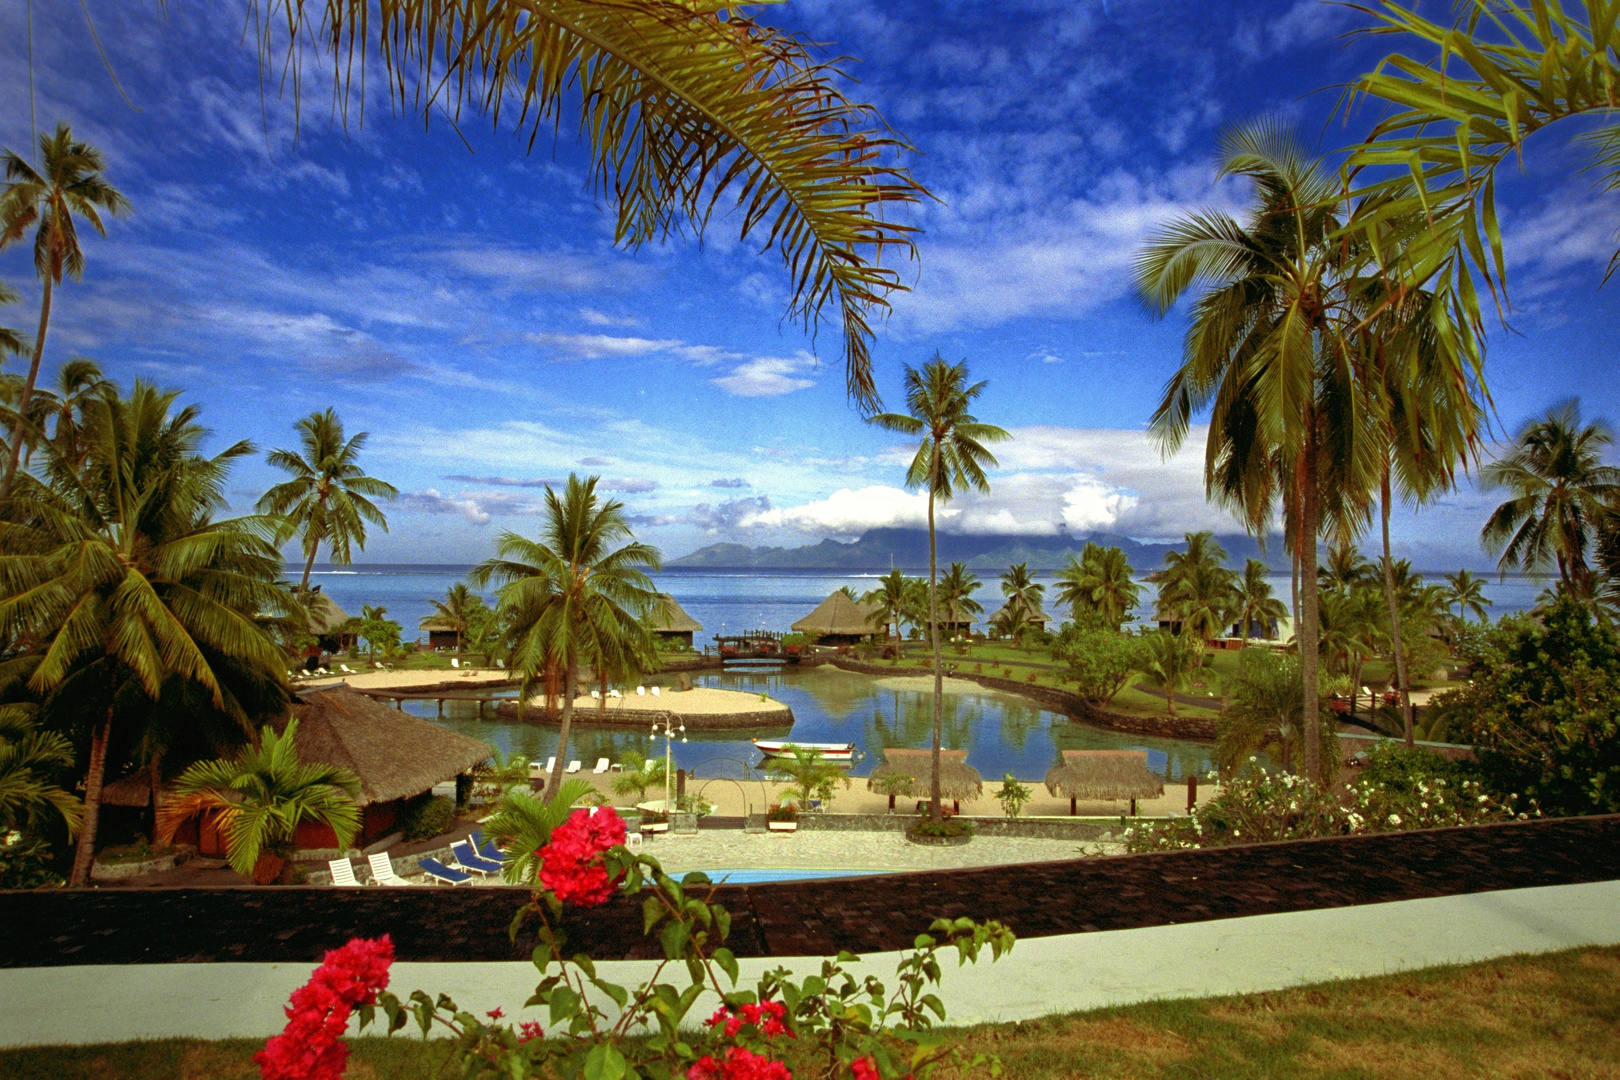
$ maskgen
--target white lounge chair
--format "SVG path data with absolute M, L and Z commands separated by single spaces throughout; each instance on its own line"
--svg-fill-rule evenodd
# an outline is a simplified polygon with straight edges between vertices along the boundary
M 656 697 L 660 695 L 660 687 L 656 686 L 652 686 L 650 690 L 651 694 Z
M 579 760 L 569 761 L 565 773 L 576 773 L 580 771 L 582 764 Z
M 590 691 L 590 695 L 593 700 L 599 700 L 601 697 L 600 691 L 593 689 Z
M 637 696 L 646 696 L 646 687 L 643 685 L 638 685 L 636 690 Z
M 605 757 L 599 759 L 593 771 L 594 773 L 599 775 L 608 772 L 610 767 L 610 759 Z
M 451 658 L 450 663 L 452 668 L 459 669 L 460 665 L 458 658 Z
M 608 690 L 608 697 L 614 699 L 622 698 L 622 693 L 617 689 L 616 688 Z
M 547 759 L 544 772 L 548 774 L 554 770 L 557 758 L 553 756 Z
M 368 855 L 368 860 L 372 873 L 373 879 L 376 883 L 386 886 L 410 886 L 409 882 L 398 876 L 395 872 L 389 855 L 385 852 L 379 852 Z
M 347 858 L 328 860 L 333 886 L 355 887 L 361 884 L 355 877 L 353 865 Z

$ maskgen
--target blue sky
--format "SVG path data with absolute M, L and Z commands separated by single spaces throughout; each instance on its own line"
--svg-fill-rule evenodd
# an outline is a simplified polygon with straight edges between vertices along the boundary
M 94 0 L 88 5 L 132 110 L 101 65 L 78 4 L 35 3 L 36 103 L 41 127 L 65 119 L 109 155 L 111 177 L 132 199 L 136 213 L 87 243 L 86 278 L 59 291 L 46 369 L 75 353 L 96 357 L 113 376 L 183 388 L 221 439 L 250 438 L 262 448 L 292 445 L 294 420 L 328 404 L 371 438 L 366 466 L 404 492 L 363 557 L 370 562 L 467 562 L 486 556 L 501 529 L 534 532 L 542 482 L 589 471 L 628 505 L 640 535 L 674 556 L 719 540 L 790 545 L 921 520 L 921 500 L 900 490 L 907 453 L 894 437 L 866 426 L 845 400 L 836 326 L 812 336 L 783 319 L 785 271 L 719 220 L 704 239 L 617 251 L 609 211 L 591 196 L 571 129 L 525 153 L 526 138 L 467 117 L 460 127 L 396 113 L 373 84 L 363 124 L 335 122 L 319 75 L 308 76 L 300 125 L 272 82 L 262 103 L 253 48 L 242 40 L 241 5 L 180 0 L 162 21 L 149 6 Z M 1237 529 L 1202 499 L 1199 445 L 1163 462 L 1142 431 L 1180 349 L 1181 319 L 1149 320 L 1128 295 L 1131 254 L 1157 224 L 1194 207 L 1241 207 L 1241 186 L 1213 183 L 1211 157 L 1221 126 L 1262 113 L 1283 113 L 1328 151 L 1361 133 L 1329 121 L 1339 84 L 1375 64 L 1384 42 L 1342 38 L 1361 16 L 1314 0 L 1269 3 L 794 0 L 767 15 L 855 57 L 851 95 L 871 101 L 917 148 L 912 171 L 940 200 L 920 210 L 920 258 L 874 348 L 881 390 L 897 399 L 902 367 L 940 352 L 990 382 L 979 415 L 1014 431 L 989 495 L 959 501 L 944 527 L 992 532 L 1106 531 L 1159 539 L 1193 528 Z M 1620 416 L 1613 339 L 1620 285 L 1597 287 L 1616 240 L 1617 195 L 1595 191 L 1561 129 L 1538 135 L 1523 174 L 1504 185 L 1505 227 L 1514 285 L 1513 333 L 1493 326 L 1488 377 L 1506 428 L 1559 398 L 1580 394 L 1589 414 Z M 1490 498 L 1468 489 L 1396 522 L 1397 545 L 1427 568 L 1488 564 L 1476 540 Z M 0 0 L 0 144 L 22 151 L 30 138 L 23 0 Z M 37 291 L 25 252 L 0 254 L 0 276 L 26 295 L 0 321 L 32 328 Z M 238 470 L 232 501 L 244 510 L 277 475 L 259 460 Z

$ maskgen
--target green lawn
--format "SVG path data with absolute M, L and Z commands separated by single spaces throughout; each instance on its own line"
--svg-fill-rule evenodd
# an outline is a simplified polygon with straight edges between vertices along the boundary
M 1286 1080 L 1462 1080 L 1466 1078 L 1601 1080 L 1620 1077 L 1620 948 L 1594 948 L 1246 996 L 1156 1003 L 1058 1016 L 1023 1023 L 979 1026 L 958 1031 L 968 1051 L 993 1053 L 1001 1059 L 1008 1080 L 1060 1077 L 1099 1080 Z M 99 1046 L 0 1051 L 0 1078 L 22 1080 L 251 1080 L 259 1074 L 250 1061 L 258 1042 L 168 1040 Z M 426 1080 L 443 1075 L 444 1045 L 397 1037 L 354 1039 L 348 1080 Z

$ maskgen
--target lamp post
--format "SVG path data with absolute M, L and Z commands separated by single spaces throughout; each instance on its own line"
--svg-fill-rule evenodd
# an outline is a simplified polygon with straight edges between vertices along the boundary
M 666 713 L 660 718 L 653 721 L 649 741 L 653 740 L 662 732 L 665 739 L 666 761 L 665 777 L 666 781 L 666 797 L 664 803 L 664 813 L 672 814 L 672 749 L 671 742 L 678 730 L 680 734 L 680 742 L 686 742 L 684 721 L 677 726 L 671 716 Z

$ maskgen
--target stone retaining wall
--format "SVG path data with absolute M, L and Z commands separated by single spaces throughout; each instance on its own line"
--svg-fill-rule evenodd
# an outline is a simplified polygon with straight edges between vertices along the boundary
M 958 669 L 948 677 L 972 681 L 986 688 L 1025 696 L 1072 718 L 1098 726 L 1127 732 L 1173 738 L 1212 741 L 1217 737 L 1215 717 L 1171 716 L 1140 716 L 1116 712 L 1091 705 L 1078 695 L 1062 689 L 984 675 L 966 673 Z M 840 669 L 863 674 L 891 677 L 932 674 L 910 667 L 867 662 L 837 656 L 828 661 Z

